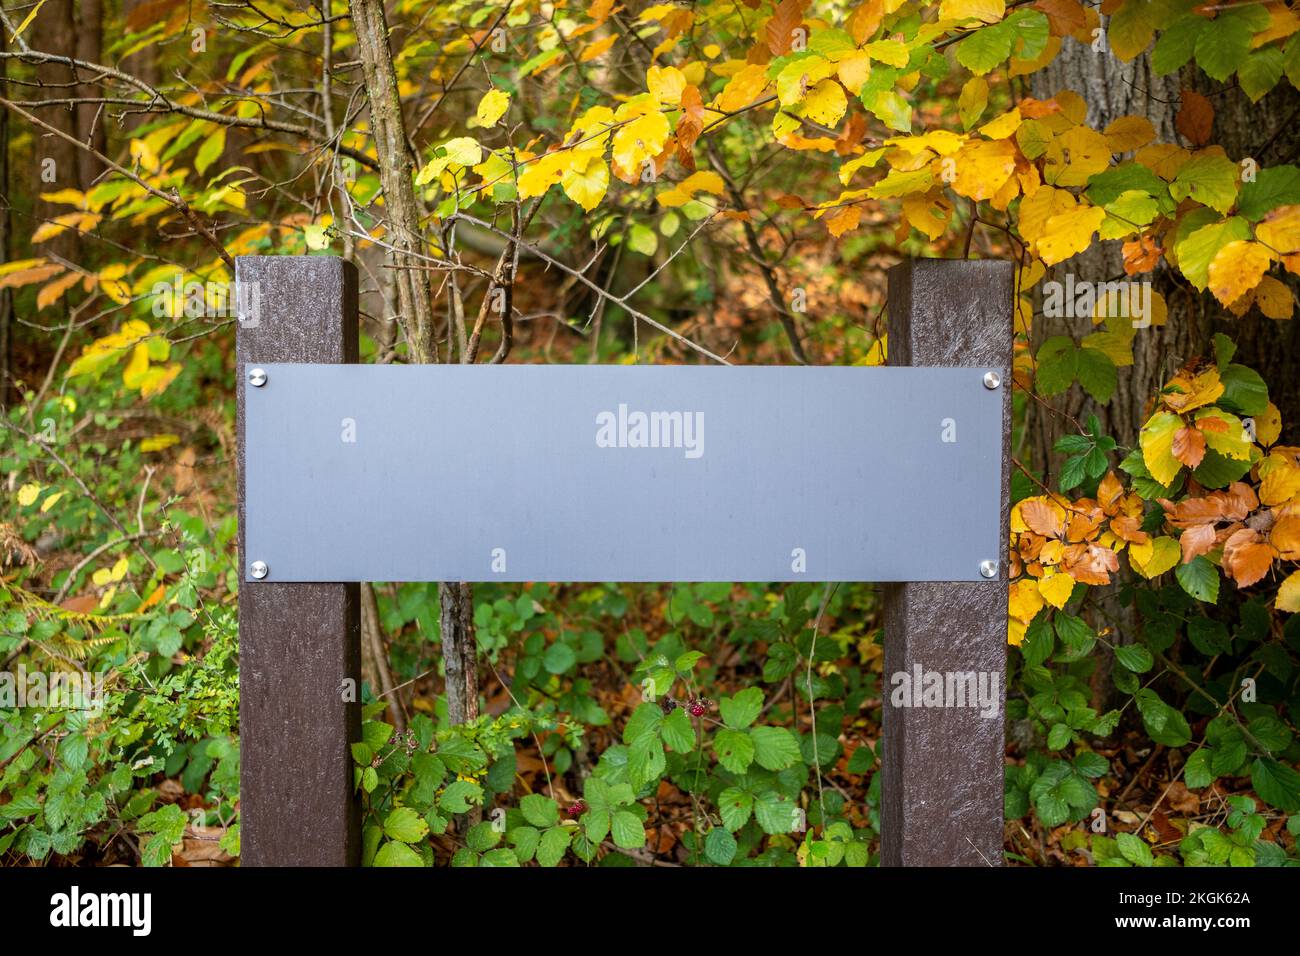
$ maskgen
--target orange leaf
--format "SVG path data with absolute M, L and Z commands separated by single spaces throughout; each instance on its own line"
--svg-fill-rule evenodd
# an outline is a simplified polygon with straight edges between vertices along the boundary
M 791 51 L 796 30 L 802 22 L 802 11 L 799 0 L 782 0 L 777 5 L 773 15 L 766 24 L 766 35 L 768 46 L 774 56 L 783 56 Z
M 1263 540 L 1259 533 L 1249 528 L 1243 528 L 1230 535 L 1224 545 L 1223 565 L 1239 587 L 1247 587 L 1257 582 L 1265 576 L 1271 567 L 1273 561 L 1278 555 L 1275 548 Z
M 1183 427 L 1177 431 L 1174 437 L 1171 450 L 1175 458 L 1188 467 L 1194 469 L 1199 466 L 1204 456 L 1206 448 L 1205 438 L 1201 431 L 1192 427 Z
M 1213 548 L 1216 538 L 1215 526 L 1211 524 L 1204 524 L 1186 528 L 1179 539 L 1183 564 L 1188 563 L 1198 556 L 1207 553 Z
M 1181 93 L 1181 105 L 1175 120 L 1175 129 L 1194 145 L 1201 146 L 1209 142 L 1213 131 L 1214 109 L 1210 101 L 1201 94 L 1189 89 L 1184 89 Z

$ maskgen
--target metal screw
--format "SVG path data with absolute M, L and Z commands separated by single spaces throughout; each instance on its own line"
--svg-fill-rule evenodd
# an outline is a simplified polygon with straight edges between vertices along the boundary
M 987 371 L 983 377 L 983 382 L 986 388 L 992 390 L 999 388 L 1001 381 L 1000 375 L 994 371 Z
M 260 387 L 264 386 L 267 380 L 267 374 L 265 370 L 259 367 L 248 370 L 247 376 L 249 384 L 255 387 Z
M 998 562 L 991 560 L 985 560 L 980 563 L 980 571 L 983 577 L 988 578 L 993 578 L 997 576 L 999 571 Z
M 269 569 L 267 564 L 262 561 L 254 561 L 250 567 L 251 576 L 255 579 L 262 579 L 267 576 Z

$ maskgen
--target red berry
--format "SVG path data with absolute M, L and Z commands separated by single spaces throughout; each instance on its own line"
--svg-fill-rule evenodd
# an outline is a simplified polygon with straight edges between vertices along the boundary
M 579 800 L 574 804 L 566 809 L 566 813 L 573 818 L 579 816 L 586 811 L 587 807 L 583 801 Z
M 706 707 L 703 701 L 698 699 L 690 701 L 688 708 L 690 715 L 694 717 L 702 717 L 706 712 Z

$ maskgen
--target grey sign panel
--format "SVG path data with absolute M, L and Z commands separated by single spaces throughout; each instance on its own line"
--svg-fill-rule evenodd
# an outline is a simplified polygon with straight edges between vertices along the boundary
M 981 579 L 981 563 L 1000 559 L 1002 396 L 985 382 L 986 368 L 583 366 L 388 366 L 264 364 L 245 381 L 246 575 L 250 581 L 533 580 L 576 581 L 964 581 Z

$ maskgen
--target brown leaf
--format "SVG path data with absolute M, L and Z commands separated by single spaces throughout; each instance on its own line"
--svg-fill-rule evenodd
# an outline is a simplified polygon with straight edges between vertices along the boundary
M 1063 530 L 1063 523 L 1057 508 L 1044 501 L 1027 501 L 1021 505 L 1021 515 L 1026 525 L 1037 534 L 1047 537 L 1060 537 Z
M 1196 146 L 1203 146 L 1211 139 L 1213 132 L 1214 108 L 1207 98 L 1194 90 L 1184 89 L 1181 93 L 1181 105 L 1175 120 L 1175 129 Z
M 1203 524 L 1190 527 L 1183 531 L 1179 539 L 1183 564 L 1188 563 L 1198 556 L 1212 550 L 1216 539 L 1216 532 L 1213 524 Z
M 1200 465 L 1206 450 L 1206 444 L 1204 435 L 1198 428 L 1184 426 L 1175 433 L 1172 445 L 1172 455 L 1188 467 L 1194 469 Z
M 1224 544 L 1223 565 L 1239 587 L 1247 587 L 1261 580 L 1268 572 L 1274 559 L 1278 556 L 1275 548 L 1264 540 L 1259 533 L 1249 528 L 1242 528 L 1231 535 Z
M 775 56 L 782 56 L 790 52 L 794 38 L 794 32 L 802 23 L 802 11 L 799 0 L 782 0 L 776 5 L 773 15 L 767 23 L 765 33 L 769 50 Z

